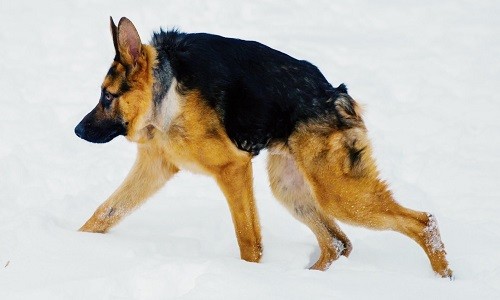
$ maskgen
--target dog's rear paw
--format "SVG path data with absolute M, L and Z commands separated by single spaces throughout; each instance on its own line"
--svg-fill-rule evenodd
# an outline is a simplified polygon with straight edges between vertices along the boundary
M 339 258 L 341 256 L 349 257 L 349 256 L 352 251 L 352 245 L 350 241 L 348 240 L 342 241 L 338 239 L 334 239 L 333 246 L 336 250 L 338 254 Z
M 452 270 L 448 268 L 446 268 L 446 269 L 438 273 L 437 274 L 443 278 L 446 278 L 450 280 L 450 281 L 454 281 L 455 279 L 455 277 Z

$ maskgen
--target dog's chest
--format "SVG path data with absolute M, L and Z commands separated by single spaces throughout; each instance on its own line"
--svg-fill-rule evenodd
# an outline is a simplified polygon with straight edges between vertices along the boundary
M 183 105 L 180 112 L 171 122 L 168 128 L 165 132 L 156 132 L 152 140 L 165 154 L 166 159 L 175 165 L 180 169 L 184 169 L 195 173 L 208 174 L 213 174 L 220 167 L 227 164 L 236 158 L 234 157 L 247 156 L 248 154 L 237 149 L 229 139 L 214 112 L 208 111 L 189 102 L 194 100 L 188 100 L 186 105 Z

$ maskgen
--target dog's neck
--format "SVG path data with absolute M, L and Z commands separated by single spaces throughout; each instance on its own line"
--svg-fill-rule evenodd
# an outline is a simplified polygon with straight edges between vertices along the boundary
M 170 87 L 174 79 L 172 68 L 168 59 L 165 55 L 161 55 L 159 49 L 156 49 L 156 64 L 153 70 L 154 83 L 153 84 L 153 102 L 155 106 L 161 105 L 161 103 L 167 94 Z
M 177 115 L 179 111 L 179 99 L 177 89 L 177 82 L 173 74 L 173 71 L 170 63 L 167 57 L 162 53 L 161 49 L 155 49 L 156 61 L 153 71 L 154 82 L 152 88 L 152 95 L 153 101 L 151 111 L 150 121 L 149 123 L 157 129 L 163 132 L 167 131 L 172 121 Z
M 170 126 L 172 122 L 178 115 L 180 111 L 181 101 L 177 89 L 177 82 L 175 78 L 172 78 L 171 84 L 168 87 L 162 98 L 154 102 L 154 106 L 152 109 L 152 120 L 151 125 L 163 132 L 166 132 Z

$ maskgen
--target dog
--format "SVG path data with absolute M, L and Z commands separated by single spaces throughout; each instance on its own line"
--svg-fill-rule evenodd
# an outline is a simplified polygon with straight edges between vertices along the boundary
M 298 60 L 255 41 L 248 41 L 204 33 L 188 34 L 175 30 L 154 32 L 150 44 L 143 44 L 133 23 L 128 18 L 121 18 L 117 27 L 110 17 L 111 33 L 116 54 L 102 84 L 99 103 L 74 129 L 78 137 L 93 143 L 106 143 L 120 135 L 138 144 L 137 159 L 129 174 L 121 185 L 95 212 L 79 231 L 105 233 L 162 187 L 174 174 L 183 169 L 212 176 L 226 197 L 231 213 L 242 260 L 258 263 L 262 255 L 261 233 L 252 184 L 252 158 L 264 149 L 268 149 L 267 169 L 273 194 L 297 219 L 309 227 L 316 237 L 321 251 L 320 258 L 309 268 L 324 271 L 341 255 L 348 257 L 352 250 L 352 243 L 338 225 L 337 221 L 378 230 L 391 230 L 404 234 L 418 243 L 426 253 L 435 272 L 442 277 L 452 277 L 435 217 L 428 213 L 405 208 L 395 201 L 386 183 L 380 179 L 359 105 L 350 97 L 344 84 L 333 88 L 315 65 L 303 60 Z

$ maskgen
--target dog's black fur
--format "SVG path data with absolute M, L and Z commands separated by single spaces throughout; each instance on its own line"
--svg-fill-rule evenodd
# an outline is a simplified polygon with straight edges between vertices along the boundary
M 306 61 L 297 59 L 257 42 L 230 38 L 204 33 L 188 34 L 175 31 L 161 31 L 153 35 L 151 43 L 158 53 L 158 64 L 154 73 L 156 83 L 154 87 L 154 101 L 157 105 L 164 97 L 174 76 L 183 90 L 198 89 L 203 97 L 218 113 L 229 137 L 240 149 L 256 155 L 271 143 L 277 141 L 286 143 L 289 136 L 300 122 L 315 119 L 328 119 L 332 125 L 339 127 L 349 127 L 349 122 L 339 114 L 339 105 L 347 112 L 353 109 L 353 101 L 348 95 L 344 83 L 335 89 L 314 65 Z

